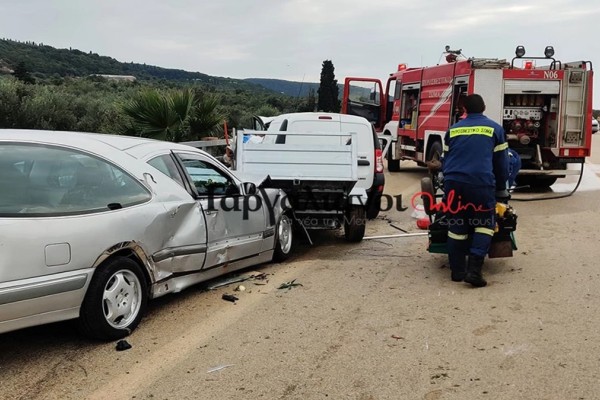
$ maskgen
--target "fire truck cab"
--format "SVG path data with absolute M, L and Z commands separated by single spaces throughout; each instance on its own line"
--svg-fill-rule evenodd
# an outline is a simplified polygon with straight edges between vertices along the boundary
M 460 59 L 448 57 L 449 63 L 428 67 L 408 68 L 403 64 L 389 77 L 384 92 L 380 79 L 346 77 L 342 103 L 342 113 L 361 115 L 370 120 L 380 134 L 388 135 L 391 140 L 387 155 L 389 172 L 400 171 L 400 160 L 412 160 L 423 166 L 428 161 L 441 158 L 445 131 L 462 117 L 461 97 L 473 93 L 481 94 L 486 104 L 486 115 L 504 127 L 510 147 L 520 155 L 522 168 L 517 179 L 519 184 L 535 187 L 549 187 L 560 177 L 580 171 L 567 171 L 567 163 L 582 163 L 590 155 L 592 131 L 592 88 L 593 74 L 591 61 L 563 63 L 553 58 L 554 52 L 551 46 L 546 47 L 544 57 L 524 57 L 525 49 L 519 45 L 511 62 L 498 59 Z M 353 93 L 358 84 L 370 81 L 375 87 L 368 99 Z M 536 62 L 548 64 L 536 67 Z

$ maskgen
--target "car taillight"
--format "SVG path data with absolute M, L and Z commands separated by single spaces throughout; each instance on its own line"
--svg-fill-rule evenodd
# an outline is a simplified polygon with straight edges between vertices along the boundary
M 375 172 L 380 173 L 382 173 L 384 170 L 382 154 L 382 150 L 380 149 L 376 149 L 375 152 Z

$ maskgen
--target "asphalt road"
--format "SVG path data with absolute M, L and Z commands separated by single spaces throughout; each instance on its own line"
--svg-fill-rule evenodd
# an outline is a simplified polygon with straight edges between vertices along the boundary
M 268 281 L 249 281 L 235 305 L 221 300 L 222 293 L 232 293 L 234 285 L 207 292 L 202 285 L 152 302 L 141 326 L 127 339 L 133 348 L 124 352 L 115 352 L 115 343 L 91 342 L 79 336 L 71 321 L 0 335 L 0 398 L 13 399 L 233 399 L 486 399 L 596 399 L 600 390 L 598 371 L 600 348 L 600 285 L 598 229 L 600 222 L 600 136 L 594 135 L 594 151 L 579 191 L 569 198 L 535 202 L 513 202 L 519 216 L 515 257 L 487 261 L 484 272 L 490 284 L 481 290 L 450 281 L 444 255 L 427 254 L 425 237 L 367 240 L 359 244 L 346 244 L 339 233 L 327 232 L 316 235 L 314 247 L 301 242 L 293 259 L 281 265 L 265 265 L 253 269 L 268 274 Z M 367 235 L 398 234 L 396 227 L 419 233 L 409 211 L 390 210 L 368 225 Z M 423 170 L 403 162 L 403 172 L 387 176 L 386 193 L 403 194 L 404 204 L 418 189 Z M 566 193 L 575 182 L 573 176 L 557 186 Z M 294 279 L 302 285 L 278 290 L 279 285 Z

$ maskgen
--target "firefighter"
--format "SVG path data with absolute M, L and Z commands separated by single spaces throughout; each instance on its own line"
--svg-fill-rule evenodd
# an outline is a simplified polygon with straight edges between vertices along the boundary
M 480 95 L 472 94 L 465 98 L 464 107 L 467 114 L 466 118 L 451 126 L 445 135 L 442 168 L 444 179 L 444 196 L 447 208 L 448 234 L 447 247 L 452 280 L 457 282 L 464 281 L 476 287 L 482 287 L 487 284 L 481 272 L 485 256 L 488 252 L 494 232 L 495 222 L 495 209 L 496 201 L 506 202 L 509 196 L 507 191 L 508 171 L 508 145 L 505 139 L 505 133 L 502 127 L 484 115 L 485 103 Z
M 509 178 L 508 187 L 513 188 L 516 184 L 516 178 L 520 169 L 522 165 L 519 154 L 515 150 L 508 148 L 509 160 Z

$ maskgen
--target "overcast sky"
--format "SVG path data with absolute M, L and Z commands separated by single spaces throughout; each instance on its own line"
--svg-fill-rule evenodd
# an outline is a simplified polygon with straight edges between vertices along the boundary
M 131 61 L 201 72 L 211 75 L 236 78 L 262 77 L 311 82 L 319 82 L 322 60 L 332 60 L 339 83 L 347 76 L 369 76 L 383 79 L 401 63 L 417 66 L 438 64 L 444 45 L 462 49 L 466 57 L 512 58 L 516 44 L 525 45 L 528 55 L 541 56 L 546 45 L 553 45 L 560 61 L 589 60 L 600 69 L 600 0 L 416 0 L 210 0 L 0 0 L 0 36 L 23 41 L 35 41 L 61 48 L 71 47 L 110 56 L 125 62 Z M 600 86 L 597 85 L 593 108 L 600 109 Z

